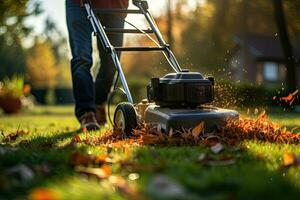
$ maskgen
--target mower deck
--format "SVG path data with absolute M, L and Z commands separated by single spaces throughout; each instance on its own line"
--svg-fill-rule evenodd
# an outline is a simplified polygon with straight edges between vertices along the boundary
M 148 123 L 158 125 L 163 133 L 168 133 L 171 128 L 174 130 L 182 130 L 182 128 L 189 129 L 196 127 L 199 123 L 204 122 L 205 124 L 205 132 L 211 132 L 220 129 L 224 124 L 227 119 L 237 118 L 239 116 L 238 112 L 232 110 L 216 108 L 212 107 L 201 107 L 194 109 L 183 108 L 183 109 L 162 108 L 156 105 L 150 105 L 145 112 L 145 122 Z

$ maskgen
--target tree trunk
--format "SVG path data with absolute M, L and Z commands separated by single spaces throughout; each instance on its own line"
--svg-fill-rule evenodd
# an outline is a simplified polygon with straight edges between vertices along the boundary
M 172 8 L 172 4 L 171 0 L 168 0 L 167 4 L 168 12 L 167 26 L 167 30 L 168 42 L 171 47 L 173 47 L 174 40 L 173 33 L 173 21 Z
M 213 2 L 215 5 L 216 9 L 216 13 L 214 17 L 215 18 L 211 28 L 212 39 L 215 43 L 217 49 L 220 48 L 222 48 L 222 37 L 224 37 L 224 30 L 226 30 L 226 20 L 230 6 L 229 1 L 227 0 L 218 0 Z
M 255 80 L 255 75 L 256 69 L 254 69 L 255 66 L 251 64 L 251 55 L 249 45 L 249 20 L 250 4 L 249 0 L 244 0 L 241 2 L 240 9 L 240 25 L 239 23 L 240 29 L 241 38 L 242 56 L 242 70 L 241 68 L 239 72 L 240 74 L 240 78 L 241 78 L 248 81 L 254 82 Z M 248 72 L 249 73 L 245 73 L 244 70 Z
M 288 34 L 286 21 L 284 13 L 283 4 L 282 0 L 273 0 L 274 11 L 275 19 L 276 22 L 282 48 L 284 54 L 287 71 L 286 80 L 287 86 L 289 91 L 291 92 L 295 90 L 296 90 L 297 86 L 296 73 L 295 62 L 295 58 L 293 54 L 293 51 L 289 36 Z

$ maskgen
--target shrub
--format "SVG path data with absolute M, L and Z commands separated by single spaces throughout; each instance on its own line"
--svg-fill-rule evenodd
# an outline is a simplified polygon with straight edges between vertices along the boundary
M 24 84 L 24 80 L 22 77 L 18 76 L 13 76 L 11 79 L 7 78 L 4 79 L 3 82 L 0 82 L 0 98 L 6 98 L 8 97 L 13 98 L 17 98 L 21 97 L 24 93 L 23 92 Z
M 255 107 L 278 106 L 285 106 L 283 107 L 290 106 L 281 102 L 274 100 L 274 97 L 277 96 L 283 97 L 288 95 L 288 92 L 283 92 L 281 89 L 267 86 L 250 83 L 234 83 L 227 81 L 218 82 L 216 88 L 216 96 L 215 105 L 222 107 L 234 107 L 236 106 L 242 108 Z M 299 98 L 298 103 L 299 105 Z

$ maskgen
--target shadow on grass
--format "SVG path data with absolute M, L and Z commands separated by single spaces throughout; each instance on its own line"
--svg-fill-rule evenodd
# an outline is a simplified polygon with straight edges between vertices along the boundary
M 28 140 L 23 140 L 19 143 L 14 145 L 6 144 L 1 144 L 0 149 L 3 153 L 0 154 L 0 199 L 12 199 L 25 198 L 32 189 L 36 187 L 41 187 L 53 179 L 62 178 L 72 176 L 74 172 L 68 163 L 70 153 L 75 150 L 73 149 L 56 146 L 59 142 L 73 137 L 80 132 L 79 130 L 55 134 L 52 136 L 38 136 Z M 17 165 L 24 165 L 30 168 L 34 173 L 34 177 L 31 181 L 30 175 L 26 181 L 18 174 L 7 175 L 6 171 Z M 82 147 L 78 150 L 85 151 L 85 147 Z M 22 173 L 27 173 L 23 171 Z
M 184 188 L 184 192 L 183 197 L 179 194 L 175 197 L 169 199 L 259 199 L 297 199 L 300 195 L 299 185 L 294 184 L 290 179 L 281 172 L 273 169 L 268 166 L 273 163 L 261 158 L 250 150 L 234 150 L 233 147 L 226 147 L 225 151 L 216 156 L 230 155 L 236 157 L 236 164 L 225 166 L 209 166 L 199 162 L 199 156 L 203 153 L 210 153 L 209 149 L 203 146 L 196 147 L 184 146 L 171 146 L 167 147 L 151 146 L 139 147 L 134 149 L 130 159 L 134 162 L 142 166 L 160 166 L 158 170 L 151 170 L 156 168 L 132 169 L 122 168 L 117 172 L 125 176 L 131 173 L 138 173 L 140 176 L 136 183 L 141 192 L 150 199 L 168 199 L 163 193 L 163 186 L 157 185 L 157 191 L 149 190 L 149 183 L 153 182 L 153 177 L 164 175 L 177 182 Z M 46 185 L 54 180 L 63 180 L 75 175 L 73 168 L 68 165 L 69 154 L 75 149 L 65 148 L 61 148 L 55 145 L 49 144 L 56 144 L 64 140 L 74 137 L 79 131 L 72 132 L 59 133 L 48 137 L 39 136 L 32 139 L 26 143 L 16 144 L 16 149 L 6 154 L 0 155 L 0 174 L 10 167 L 21 164 L 27 165 L 31 168 L 45 164 L 50 167 L 50 173 L 36 173 L 35 177 L 32 181 L 15 183 L 10 187 L 4 187 L 6 183 L 0 180 L 0 199 L 14 199 L 26 196 L 34 188 Z M 280 149 L 279 145 L 259 143 L 257 145 L 265 146 L 270 145 L 270 152 L 272 147 Z M 122 154 L 121 150 L 117 150 L 113 154 Z M 85 151 L 87 147 L 83 146 L 80 150 Z M 88 181 L 83 187 L 89 187 Z M 80 199 L 85 199 L 84 196 Z
M 247 199 L 251 200 L 256 199 L 297 199 L 300 195 L 299 185 L 297 186 L 281 171 L 268 169 L 268 163 L 252 153 L 248 151 L 233 152 L 229 149 L 217 156 L 228 155 L 234 156 L 237 160 L 235 164 L 226 166 L 208 166 L 198 162 L 198 156 L 204 152 L 209 152 L 205 147 L 157 147 L 150 149 L 146 146 L 137 150 L 133 157 L 140 165 L 158 165 L 161 160 L 164 164 L 164 168 L 160 172 L 130 171 L 127 173 L 139 173 L 142 178 L 138 182 L 142 191 L 153 199 L 168 199 L 162 193 L 167 192 L 160 188 L 162 185 L 157 184 L 157 193 L 148 190 L 149 182 L 153 182 L 153 177 L 163 175 L 168 177 L 180 184 L 185 188 L 185 192 L 183 196 L 177 195 L 174 199 Z

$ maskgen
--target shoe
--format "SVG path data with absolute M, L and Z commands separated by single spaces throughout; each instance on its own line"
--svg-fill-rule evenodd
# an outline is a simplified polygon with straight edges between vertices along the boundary
M 105 125 L 107 123 L 106 116 L 106 111 L 104 106 L 97 106 L 96 109 L 96 119 L 98 123 L 98 124 L 103 125 Z
M 84 114 L 79 120 L 81 124 L 81 129 L 84 129 L 88 131 L 93 131 L 98 130 L 100 129 L 100 125 L 98 124 L 96 119 L 95 114 L 94 112 L 88 112 Z

